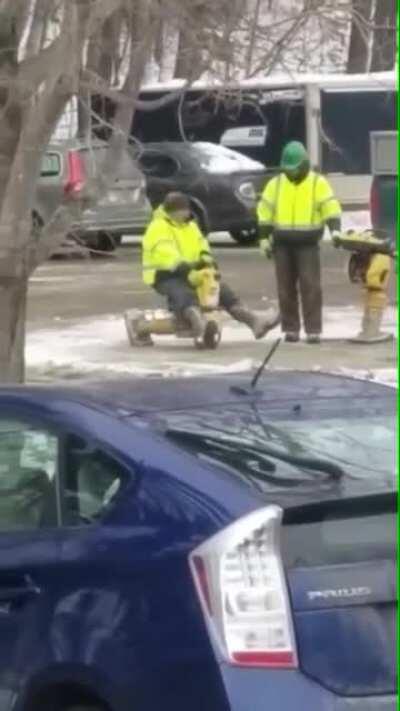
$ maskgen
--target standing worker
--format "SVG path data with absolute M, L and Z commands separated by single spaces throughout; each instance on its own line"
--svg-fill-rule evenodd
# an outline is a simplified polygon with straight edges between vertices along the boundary
M 294 141 L 287 144 L 282 153 L 280 174 L 267 183 L 258 207 L 259 235 L 262 252 L 268 257 L 274 255 L 282 325 L 286 342 L 299 342 L 300 325 L 298 286 L 300 290 L 304 323 L 308 344 L 319 344 L 322 330 L 322 294 L 319 243 L 323 236 L 325 225 L 329 227 L 332 237 L 341 233 L 341 207 L 325 177 L 311 170 L 309 157 L 304 144 Z

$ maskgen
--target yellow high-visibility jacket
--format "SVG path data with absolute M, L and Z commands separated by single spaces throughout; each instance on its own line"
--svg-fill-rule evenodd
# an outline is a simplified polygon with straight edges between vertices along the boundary
M 273 229 L 274 239 L 297 244 L 304 241 L 313 243 L 322 237 L 325 224 L 330 218 L 341 218 L 341 208 L 327 179 L 314 171 L 310 171 L 306 178 L 298 184 L 292 182 L 282 173 L 268 182 L 263 193 L 257 209 L 259 224 L 268 226 Z
M 210 254 L 210 249 L 208 241 L 202 234 L 197 224 L 194 220 L 184 224 L 173 222 L 162 206 L 156 210 L 144 236 L 142 245 L 143 255 L 143 277 L 144 283 L 151 286 L 155 283 L 157 271 L 174 271 L 181 263 L 192 263 L 198 261 L 202 255 Z

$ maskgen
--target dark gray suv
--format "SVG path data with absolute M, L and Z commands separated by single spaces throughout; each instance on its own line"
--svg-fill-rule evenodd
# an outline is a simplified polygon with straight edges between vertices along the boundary
M 178 190 L 184 192 L 190 197 L 193 212 L 199 223 L 206 232 L 228 231 L 233 239 L 241 244 L 252 243 L 256 234 L 256 205 L 258 197 L 270 176 L 264 165 L 225 147 L 206 142 L 183 143 L 173 142 L 145 143 L 137 159 L 141 169 L 147 178 L 147 190 L 150 201 L 153 206 L 159 205 L 170 190 Z
M 78 210 L 70 233 L 91 247 L 104 250 L 111 250 L 118 245 L 124 234 L 142 234 L 151 218 L 151 207 L 146 194 L 146 185 L 144 177 L 130 152 L 125 150 L 119 162 L 116 179 L 96 204 Z M 65 199 L 74 199 L 78 206 L 87 182 L 101 178 L 104 163 L 107 158 L 107 145 L 99 141 L 90 146 L 74 141 L 59 143 L 53 143 L 49 145 L 43 158 L 34 209 L 34 225 L 37 230 L 49 220 L 55 211 Z

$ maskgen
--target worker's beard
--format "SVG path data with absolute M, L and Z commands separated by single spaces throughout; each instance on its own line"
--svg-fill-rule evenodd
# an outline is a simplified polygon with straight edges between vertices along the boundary
M 305 161 L 296 171 L 290 171 L 286 172 L 287 179 L 291 182 L 297 184 L 301 183 L 308 175 L 310 171 L 310 165 L 309 161 Z

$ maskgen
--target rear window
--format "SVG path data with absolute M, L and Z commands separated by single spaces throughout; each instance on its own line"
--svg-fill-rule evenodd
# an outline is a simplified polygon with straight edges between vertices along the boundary
M 392 505 L 385 505 L 386 511 L 378 501 L 371 500 L 363 504 L 364 510 L 359 512 L 357 508 L 361 506 L 361 501 L 355 502 L 352 510 L 343 511 L 339 502 L 327 512 L 321 511 L 319 520 L 311 522 L 307 520 L 307 512 L 299 512 L 299 517 L 303 516 L 304 520 L 293 525 L 289 524 L 283 527 L 282 536 L 282 553 L 287 567 L 315 567 L 315 566 L 348 564 L 371 560 L 387 560 L 394 559 L 396 555 L 396 514 Z
M 108 147 L 94 147 L 81 149 L 81 154 L 84 159 L 87 173 L 93 177 L 101 173 L 107 159 Z M 122 180 L 130 180 L 134 179 L 136 181 L 142 177 L 133 159 L 126 150 L 124 151 L 119 162 L 117 174 L 117 179 Z
M 49 177 L 56 176 L 60 174 L 61 165 L 60 156 L 56 153 L 47 153 L 43 156 L 42 160 L 40 173 L 41 177 Z
M 395 444 L 396 422 L 394 414 L 375 413 L 367 417 L 357 412 L 349 412 L 347 416 L 318 416 L 316 411 L 286 419 L 276 414 L 272 416 L 265 408 L 258 407 L 246 416 L 243 412 L 225 411 L 178 413 L 168 413 L 168 436 L 180 446 L 185 448 L 202 460 L 225 468 L 232 474 L 267 492 L 298 487 L 304 490 L 335 485 L 335 471 L 342 472 L 341 487 L 350 490 L 354 484 L 364 481 L 380 489 L 391 490 L 395 489 Z
M 167 413 L 167 435 L 173 442 L 222 474 L 230 475 L 264 493 L 266 503 L 278 502 L 285 510 L 281 544 L 286 567 L 295 567 L 350 563 L 375 559 L 391 559 L 395 556 L 396 526 L 395 510 L 396 468 L 395 446 L 396 426 L 394 403 L 383 400 L 381 404 L 367 400 L 363 403 L 347 402 L 345 413 L 333 415 L 315 403 L 306 403 L 296 411 L 283 405 L 280 412 L 271 412 L 265 404 L 255 405 L 247 410 L 231 407 L 206 411 Z M 288 409 L 293 411 L 290 416 L 285 415 Z

